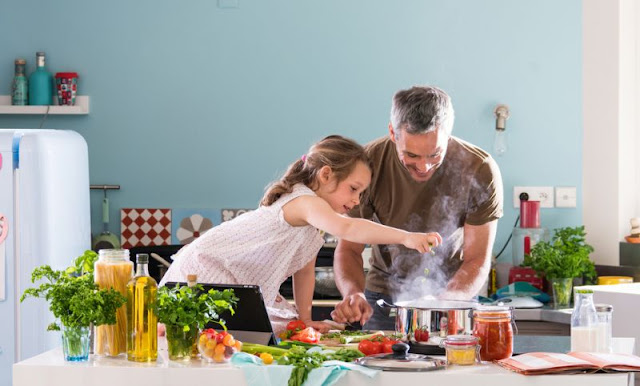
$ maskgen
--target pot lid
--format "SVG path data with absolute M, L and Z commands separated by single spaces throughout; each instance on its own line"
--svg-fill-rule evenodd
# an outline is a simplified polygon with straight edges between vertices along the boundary
M 438 370 L 446 368 L 446 361 L 429 357 L 425 355 L 419 354 L 408 353 L 409 347 L 406 343 L 397 343 L 392 346 L 394 353 L 377 354 L 356 359 L 354 362 L 360 365 L 371 368 L 386 371 L 404 371 L 417 372 Z
M 451 300 L 436 299 L 432 297 L 423 297 L 419 299 L 398 301 L 393 304 L 393 306 L 409 308 L 413 308 L 433 310 L 472 309 L 478 306 L 478 303 L 473 301 Z

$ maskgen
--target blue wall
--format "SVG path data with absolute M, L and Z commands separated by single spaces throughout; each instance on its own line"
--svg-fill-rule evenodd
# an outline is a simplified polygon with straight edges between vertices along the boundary
M 578 186 L 578 209 L 544 209 L 541 222 L 549 228 L 581 224 L 581 146 L 582 138 L 581 1 L 450 0 L 376 1 L 239 0 L 239 9 L 220 9 L 215 0 L 148 0 L 99 2 L 76 0 L 5 0 L 0 11 L 0 94 L 8 94 L 15 57 L 27 57 L 30 72 L 34 64 L 35 51 L 45 50 L 51 72 L 74 70 L 80 73 L 80 93 L 91 96 L 91 113 L 87 116 L 49 116 L 43 127 L 77 130 L 89 144 L 91 183 L 121 184 L 122 190 L 111 193 L 111 231 L 119 233 L 119 207 L 217 208 L 226 207 L 255 207 L 267 183 L 278 176 L 315 141 L 330 133 L 342 133 L 364 143 L 386 133 L 391 95 L 397 90 L 416 84 L 436 84 L 451 93 L 456 111 L 454 134 L 491 151 L 495 123 L 492 110 L 498 102 L 510 105 L 508 154 L 497 159 L 503 173 L 506 201 L 504 218 L 500 223 L 495 252 L 505 243 L 517 215 L 511 200 L 513 185 Z M 1 115 L 0 127 L 38 127 L 41 117 Z M 92 192 L 92 220 L 95 231 L 100 229 L 100 192 Z M 504 260 L 509 260 L 511 248 L 507 248 Z

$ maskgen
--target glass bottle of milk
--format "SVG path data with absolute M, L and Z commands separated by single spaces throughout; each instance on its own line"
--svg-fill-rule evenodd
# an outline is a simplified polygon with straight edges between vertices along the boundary
M 598 326 L 598 318 L 593 299 L 593 291 L 588 289 L 575 290 L 575 296 L 574 307 L 571 319 L 571 351 L 576 352 L 595 352 L 599 351 L 600 333 Z

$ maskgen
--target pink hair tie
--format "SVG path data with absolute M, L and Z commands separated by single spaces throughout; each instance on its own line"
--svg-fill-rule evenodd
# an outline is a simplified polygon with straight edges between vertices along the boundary
M 306 162 L 307 157 L 305 153 L 304 155 L 301 156 L 301 160 L 304 162 Z

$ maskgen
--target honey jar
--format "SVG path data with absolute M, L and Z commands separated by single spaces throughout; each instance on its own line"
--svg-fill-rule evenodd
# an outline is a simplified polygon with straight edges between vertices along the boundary
M 474 365 L 478 360 L 478 351 L 479 347 L 478 342 L 478 338 L 472 335 L 448 335 L 442 344 L 446 351 L 447 365 Z

